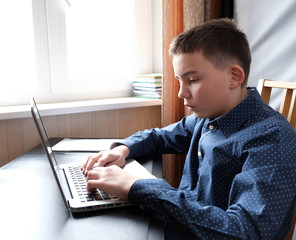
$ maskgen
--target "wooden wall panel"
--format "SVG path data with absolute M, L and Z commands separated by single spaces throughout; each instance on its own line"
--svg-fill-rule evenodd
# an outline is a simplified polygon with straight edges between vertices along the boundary
M 35 146 L 39 143 L 39 136 L 37 130 L 35 129 L 35 125 L 33 120 L 29 118 L 25 118 L 27 119 L 22 119 L 21 123 L 23 130 L 23 149 L 30 149 Z
M 6 124 L 6 128 L 8 153 L 8 157 L 11 159 L 13 159 L 20 155 L 24 152 L 23 135 L 23 129 L 22 120 L 18 119 L 13 120 L 9 121 Z
M 6 125 L 6 121 L 0 121 L 0 159 L 9 159 L 8 154 L 7 137 L 6 128 L 7 130 Z M 1 162 L 0 160 L 0 164 L 1 166 Z
M 70 128 L 68 124 L 69 115 L 59 115 L 57 118 L 57 126 L 56 124 L 58 131 L 58 132 L 56 136 L 59 137 L 68 136 L 70 131 Z
M 111 128 L 109 131 L 108 127 L 109 128 L 108 120 L 109 118 L 109 123 L 112 122 L 114 122 L 113 116 L 108 117 L 110 116 L 107 115 L 111 115 L 107 112 L 103 111 L 105 112 L 96 112 L 94 118 L 93 116 L 92 124 L 94 127 L 94 131 L 95 135 L 99 135 L 103 137 L 103 138 L 107 138 L 109 133 L 112 135 L 114 135 L 114 133 L 112 133 Z M 100 121 L 99 123 L 97 119 L 100 119 Z
M 128 136 L 132 134 L 133 133 L 133 129 L 135 128 L 139 129 L 139 125 L 138 123 L 139 119 L 138 116 L 138 112 L 140 112 L 140 110 L 138 111 L 135 110 L 137 109 L 127 109 L 127 110 L 122 112 L 119 114 L 120 128 L 119 136 L 122 137 Z
M 151 107 L 143 107 L 95 112 L 50 116 L 43 117 L 45 127 L 50 138 L 51 137 L 87 138 L 124 138 L 138 131 L 161 126 L 161 106 L 153 106 Z M 40 143 L 39 136 L 32 118 L 26 118 L 22 119 L 2 120 L 0 122 L 0 166 L 2 166 L 8 162 L 24 153 Z

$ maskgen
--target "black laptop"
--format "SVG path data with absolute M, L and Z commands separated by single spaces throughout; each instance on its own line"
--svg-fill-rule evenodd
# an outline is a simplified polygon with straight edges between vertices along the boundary
M 120 199 L 97 189 L 93 193 L 89 193 L 86 189 L 86 177 L 81 170 L 80 165 L 76 163 L 70 164 L 58 164 L 47 134 L 34 98 L 32 98 L 31 105 L 31 112 L 39 134 L 42 142 L 43 147 L 48 159 L 66 207 L 72 212 L 80 212 L 127 206 L 132 205 L 132 202 L 120 200 Z M 155 178 L 145 168 L 133 159 L 129 159 L 124 167 L 129 173 L 139 176 L 139 174 L 144 178 Z

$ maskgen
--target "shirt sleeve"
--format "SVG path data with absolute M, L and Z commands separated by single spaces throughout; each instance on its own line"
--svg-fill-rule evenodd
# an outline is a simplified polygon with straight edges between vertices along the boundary
M 125 139 L 120 143 L 125 145 L 129 148 L 130 152 L 128 158 L 134 158 L 142 156 L 157 153 L 155 154 L 178 153 L 187 153 L 190 145 L 191 137 L 195 127 L 197 120 L 193 114 L 189 116 L 184 118 L 180 121 L 163 128 L 155 128 L 150 130 L 140 131 Z
M 246 235 L 241 234 L 245 232 L 238 223 L 235 218 L 229 215 L 221 209 L 214 206 L 204 206 L 197 201 L 195 195 L 183 190 L 173 189 L 164 179 L 141 179 L 134 183 L 129 193 L 129 199 L 143 206 L 145 210 L 163 222 L 165 226 L 165 239 L 248 239 Z M 258 238 L 249 238 L 253 240 Z M 169 236 L 175 236 L 172 238 Z
M 277 211 L 272 211 L 267 214 L 260 214 L 256 220 L 252 216 L 254 208 L 256 213 L 259 211 L 268 211 L 272 208 L 263 202 L 271 198 L 275 198 L 284 191 L 295 191 L 295 184 L 287 175 L 287 168 L 291 172 L 296 170 L 295 166 L 292 168 L 287 166 L 276 169 L 272 168 L 265 170 L 257 170 L 264 174 L 270 173 L 269 177 L 280 178 L 282 182 L 286 182 L 285 186 L 272 185 L 264 187 L 265 191 L 268 189 L 273 192 L 270 197 L 259 197 L 254 201 L 252 201 L 254 195 L 258 191 L 264 191 L 259 187 L 256 191 L 255 188 L 261 184 L 255 183 L 258 179 L 250 180 L 250 176 L 245 176 L 248 174 L 241 174 L 240 180 L 236 179 L 234 184 L 236 189 L 240 189 L 240 186 L 247 184 L 242 182 L 244 178 L 248 179 L 249 189 L 237 195 L 237 199 L 226 211 L 214 206 L 205 206 L 196 201 L 196 196 L 188 192 L 174 189 L 163 179 L 142 179 L 137 181 L 132 187 L 129 193 L 129 199 L 132 201 L 142 205 L 144 209 L 163 221 L 166 227 L 170 229 L 170 234 L 172 234 L 172 230 L 177 232 L 173 235 L 188 236 L 184 239 L 250 239 L 254 240 L 259 239 L 280 239 L 269 235 L 280 234 L 280 230 L 276 234 L 273 229 L 278 228 L 278 221 L 283 222 L 283 219 L 276 219 L 286 215 L 287 225 L 291 220 L 291 215 L 287 211 L 293 212 L 291 198 L 287 198 L 286 205 L 276 207 Z M 267 180 L 260 182 L 265 186 Z M 285 237 L 286 232 L 282 232 L 282 237 Z M 293 189 L 288 187 L 294 184 Z M 253 171 L 254 176 L 258 175 Z M 275 205 L 278 201 L 273 201 Z M 279 177 L 285 175 L 288 177 Z M 259 201 L 263 201 L 258 205 Z
M 145 209 L 164 222 L 168 234 L 174 235 L 176 239 L 199 239 L 283 239 L 287 232 L 282 229 L 289 229 L 283 224 L 290 224 L 294 206 L 295 205 L 296 181 L 295 150 L 286 150 L 295 145 L 295 133 L 293 137 L 288 135 L 282 136 L 284 132 L 274 128 L 270 128 L 257 134 L 256 138 L 240 147 L 237 152 L 244 161 L 242 171 L 235 176 L 229 194 L 229 204 L 226 210 L 210 205 L 205 205 L 200 202 L 195 190 L 183 190 L 172 188 L 164 179 L 152 179 L 138 180 L 132 187 L 129 193 L 129 199 L 142 205 Z M 262 160 L 266 157 L 266 161 Z M 206 194 L 207 189 L 204 189 Z

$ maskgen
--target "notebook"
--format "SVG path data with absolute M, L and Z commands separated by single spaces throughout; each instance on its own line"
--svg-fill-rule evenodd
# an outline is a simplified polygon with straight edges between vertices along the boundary
M 56 157 L 49 140 L 35 100 L 32 97 L 31 106 L 31 113 L 41 139 L 43 147 L 48 159 L 55 178 L 63 199 L 65 206 L 72 212 L 81 212 L 105 209 L 108 208 L 122 207 L 132 205 L 134 204 L 129 201 L 124 201 L 103 192 L 97 189 L 92 193 L 87 192 L 86 187 L 86 177 L 80 169 L 80 165 L 76 163 L 71 164 L 58 164 Z M 136 160 L 128 159 L 124 168 L 127 171 L 136 176 L 143 178 L 156 178 L 151 174 L 140 164 Z M 76 154 L 72 152 L 71 154 Z
M 78 152 L 91 152 L 95 151 L 96 152 L 100 151 L 109 150 L 112 143 L 121 141 L 123 139 L 84 139 L 64 138 L 59 142 L 52 147 L 53 152 L 66 152 L 64 151 L 71 152 L 71 151 Z

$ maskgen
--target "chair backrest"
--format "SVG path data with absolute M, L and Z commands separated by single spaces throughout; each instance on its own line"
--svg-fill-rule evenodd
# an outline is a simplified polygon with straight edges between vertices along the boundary
M 266 79 L 260 79 L 258 84 L 257 89 L 261 96 L 264 102 L 268 104 L 270 99 L 272 89 L 275 88 L 283 89 L 283 91 L 281 103 L 280 107 L 279 112 L 283 114 L 294 128 L 296 131 L 296 82 L 282 82 L 274 81 Z
M 260 79 L 258 83 L 257 89 L 265 103 L 269 104 L 271 93 L 272 88 L 278 88 L 283 89 L 283 91 L 281 103 L 280 107 L 279 112 L 283 114 L 294 128 L 296 131 L 296 82 L 282 82 L 274 81 L 266 79 Z M 291 228 L 288 234 L 285 239 L 286 240 L 293 240 L 293 236 L 296 222 L 296 206 L 294 210 L 294 215 L 292 221 Z

